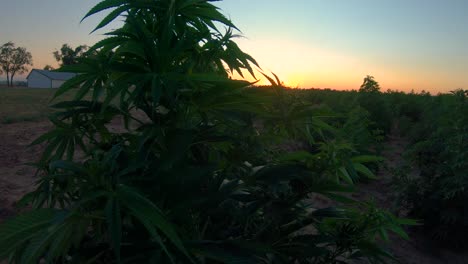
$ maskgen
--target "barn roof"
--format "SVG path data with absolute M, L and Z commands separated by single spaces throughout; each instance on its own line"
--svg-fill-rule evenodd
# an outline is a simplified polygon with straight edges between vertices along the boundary
M 33 69 L 26 79 L 28 79 L 30 74 L 34 71 L 35 71 L 47 77 L 52 80 L 64 80 L 62 81 L 68 80 L 76 76 L 76 73 L 62 72 L 49 71 L 47 70 Z

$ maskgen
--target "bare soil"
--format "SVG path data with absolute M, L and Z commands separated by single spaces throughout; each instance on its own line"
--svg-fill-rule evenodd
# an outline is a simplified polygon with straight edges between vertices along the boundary
M 25 122 L 10 124 L 0 124 L 0 222 L 15 213 L 15 203 L 25 194 L 34 189 L 34 184 L 37 179 L 34 176 L 35 172 L 34 168 L 25 164 L 37 161 L 42 151 L 42 146 L 33 146 L 29 147 L 30 143 L 39 136 L 51 128 L 51 124 L 47 121 L 39 122 Z

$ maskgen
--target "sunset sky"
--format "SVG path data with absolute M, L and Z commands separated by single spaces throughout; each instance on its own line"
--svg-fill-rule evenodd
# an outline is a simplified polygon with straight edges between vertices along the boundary
M 238 40 L 240 47 L 257 59 L 264 71 L 276 73 L 288 86 L 345 89 L 358 89 L 365 75 L 373 75 L 384 90 L 389 89 L 444 92 L 458 88 L 468 88 L 468 7 L 468 0 L 290 0 L 226 0 L 216 3 L 241 30 L 245 37 Z M 47 64 L 58 66 L 51 53 L 65 42 L 73 46 L 84 44 L 90 45 L 102 38 L 103 31 L 88 35 L 101 16 L 91 18 L 80 24 L 80 18 L 100 0 L 2 0 L 0 22 L 0 45 L 10 40 L 32 52 L 35 68 L 42 68 Z

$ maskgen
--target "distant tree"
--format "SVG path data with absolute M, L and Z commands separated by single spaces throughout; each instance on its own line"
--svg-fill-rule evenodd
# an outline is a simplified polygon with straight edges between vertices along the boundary
M 32 57 L 31 53 L 27 51 L 25 47 L 16 47 L 14 43 L 10 41 L 0 46 L 0 65 L 2 73 L 6 73 L 7 79 L 7 85 L 12 87 L 15 74 L 22 74 L 28 70 L 27 66 L 32 65 Z
M 53 70 L 56 69 L 50 65 L 46 65 L 46 67 L 45 65 L 43 69 L 46 70 L 50 70 L 48 71 Z
M 71 65 L 76 64 L 78 63 L 77 59 L 85 55 L 86 51 L 90 48 L 89 47 L 85 45 L 81 45 L 75 48 L 73 48 L 69 45 L 67 44 L 63 44 L 60 50 L 61 51 L 54 51 L 53 54 L 56 60 L 62 65 Z
M 379 83 L 375 80 L 373 76 L 367 75 L 364 79 L 363 83 L 360 87 L 359 91 L 362 92 L 378 92 L 380 91 L 380 87 Z

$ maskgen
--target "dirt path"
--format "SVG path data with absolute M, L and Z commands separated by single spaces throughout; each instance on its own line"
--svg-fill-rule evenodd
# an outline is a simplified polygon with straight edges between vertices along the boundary
M 409 143 L 407 140 L 396 135 L 394 135 L 399 133 L 392 133 L 385 144 L 385 149 L 382 154 L 386 160 L 384 165 L 379 171 L 377 180 L 367 184 L 361 184 L 358 189 L 358 193 L 352 196 L 359 200 L 373 199 L 379 207 L 387 209 L 396 213 L 395 194 L 395 190 L 392 186 L 392 171 L 401 166 L 404 162 L 402 155 Z M 468 254 L 461 252 L 456 253 L 447 250 L 443 250 L 431 244 L 429 239 L 414 231 L 407 230 L 411 240 L 407 241 L 401 238 L 395 236 L 391 236 L 392 242 L 389 246 L 390 251 L 405 264 L 468 264 Z M 412 173 L 417 173 L 416 168 L 412 168 Z

